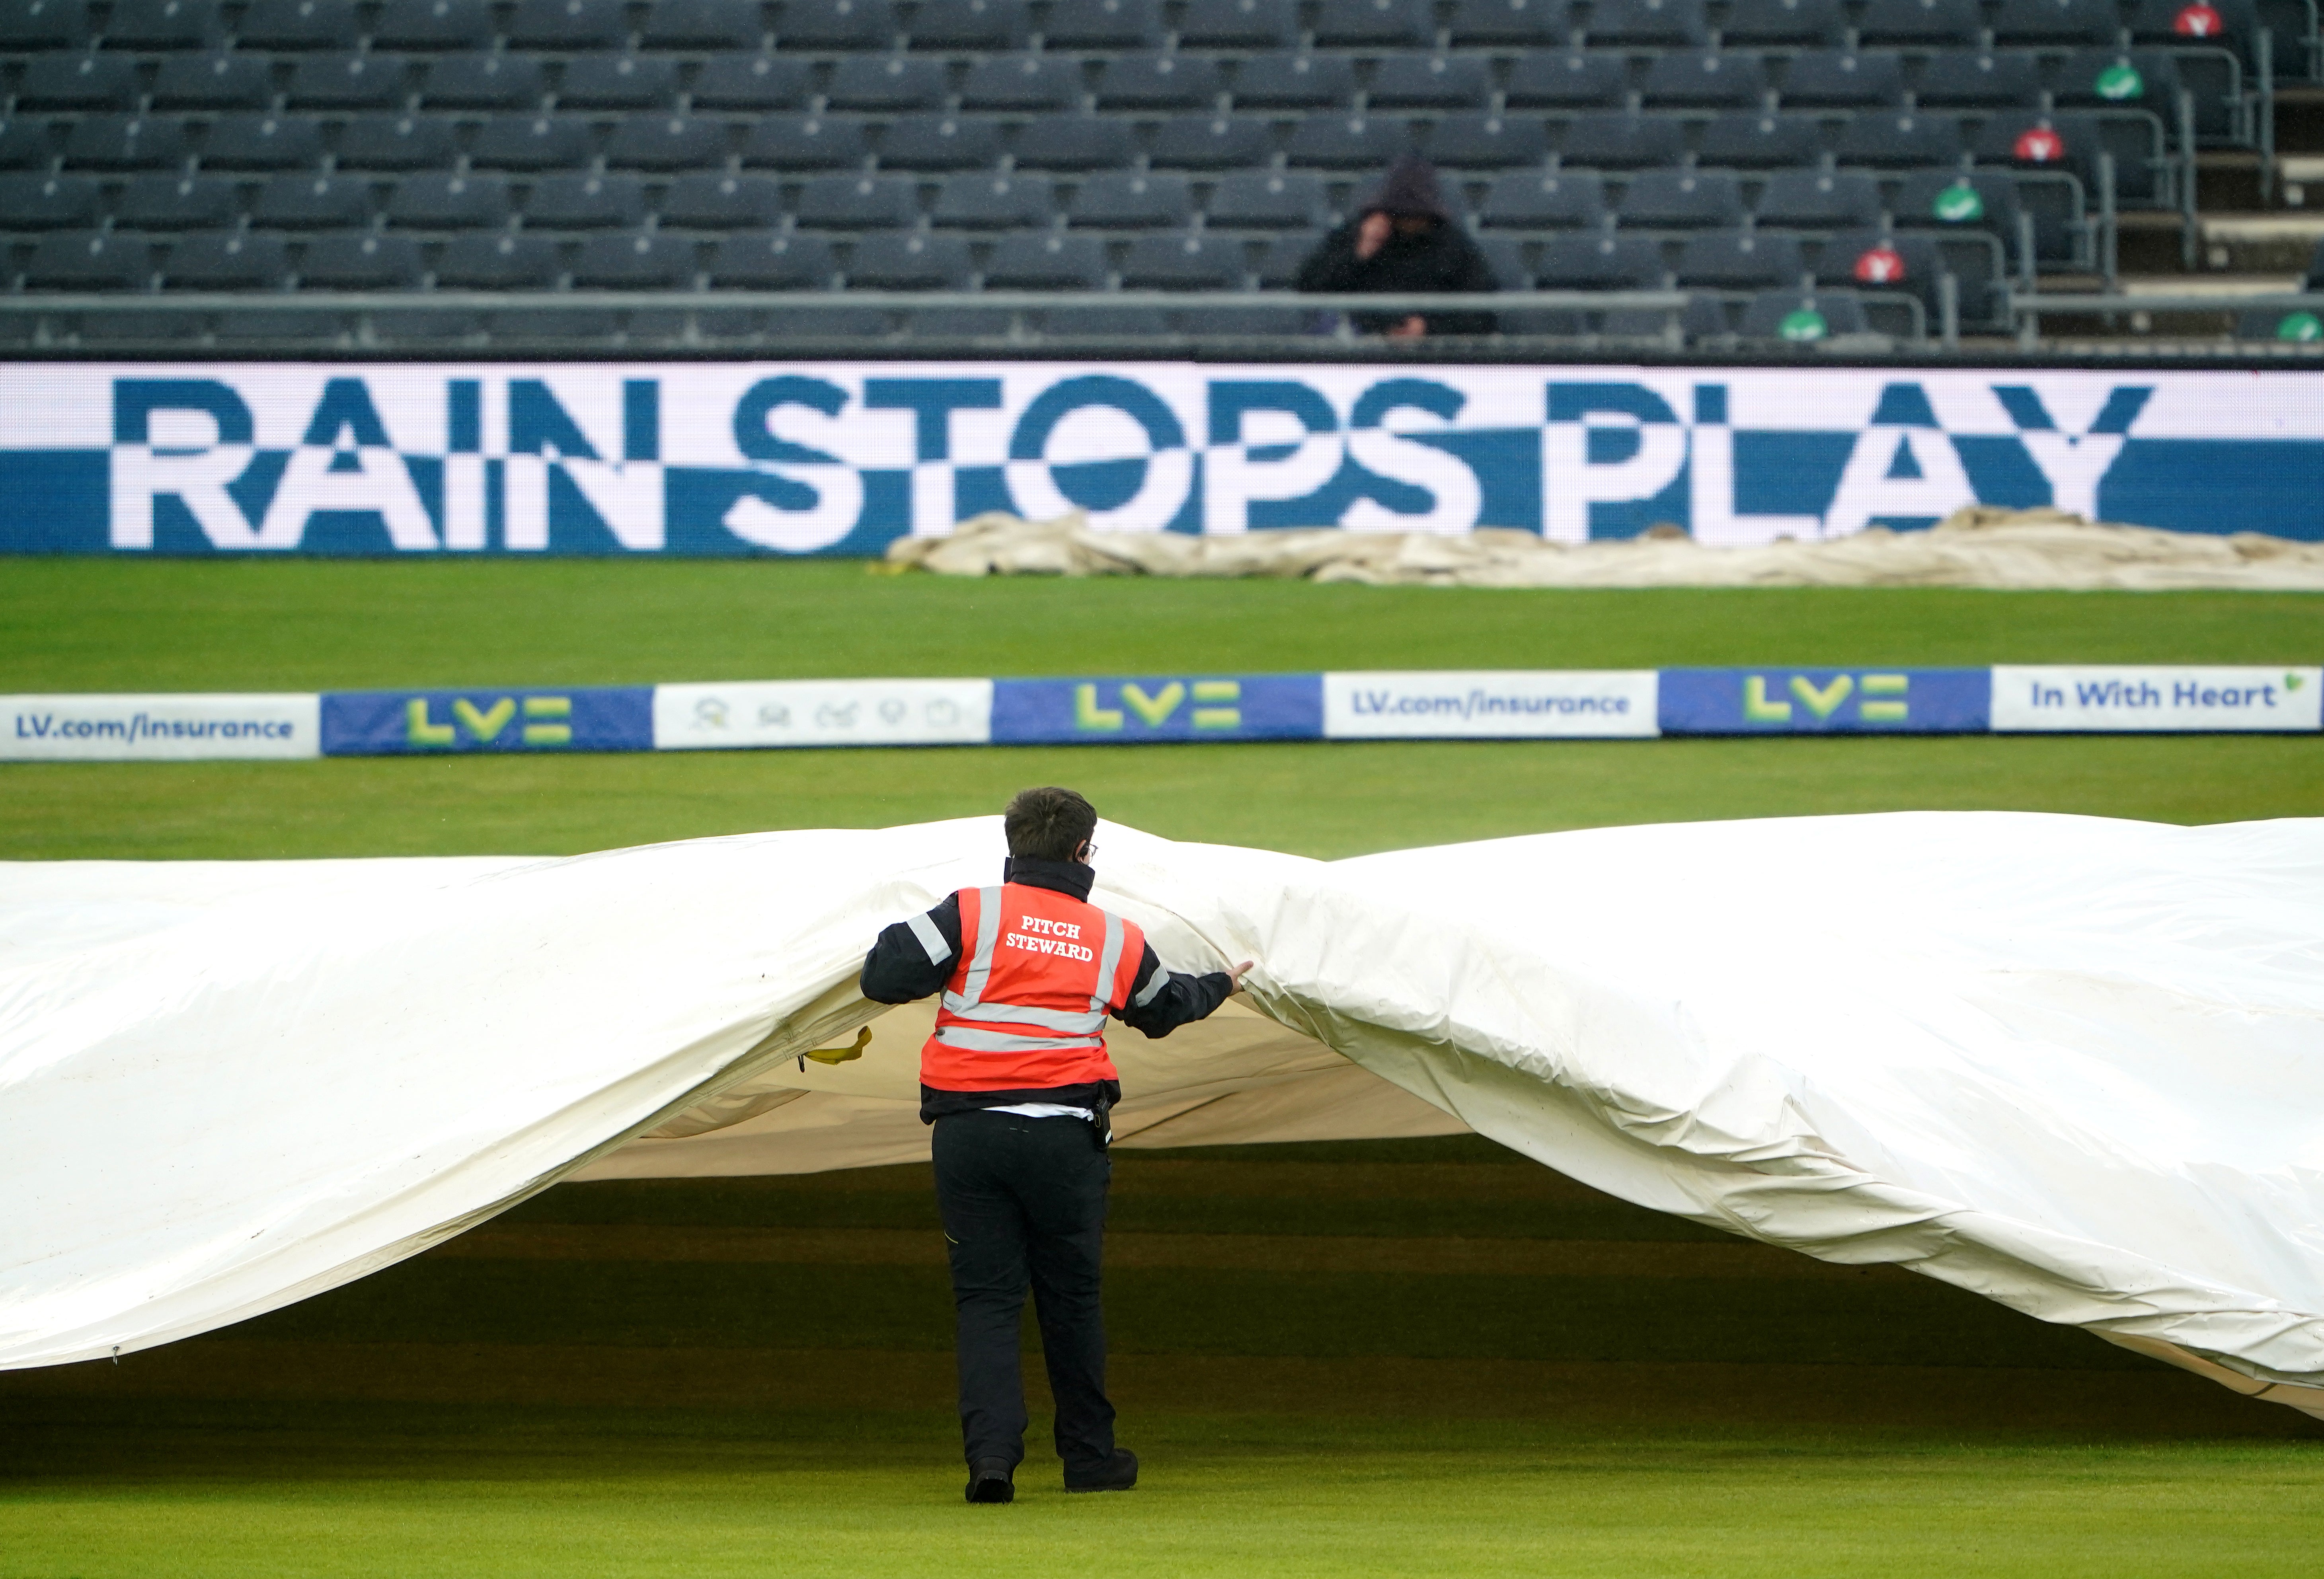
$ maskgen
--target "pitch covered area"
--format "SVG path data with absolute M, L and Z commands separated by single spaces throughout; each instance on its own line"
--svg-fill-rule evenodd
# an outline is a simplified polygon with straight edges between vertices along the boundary
M 1835 1268 L 1628 1207 L 1476 1139 L 1119 1154 L 1108 1299 L 1125 1437 L 1148 1465 L 1130 1496 L 1065 1498 L 1038 1423 L 1015 1508 L 964 1509 L 949 1404 L 948 1299 L 927 1170 L 905 1167 L 791 1179 L 570 1184 L 388 1272 L 218 1333 L 109 1363 L 0 1375 L 0 1579 L 126 1574 L 2181 1574 L 2309 1573 L 2324 1426 L 1894 1269 Z M 2114 661 L 2313 662 L 2321 603 L 2310 597 L 1819 592 L 1538 593 L 1234 583 L 943 582 L 836 565 L 13 563 L 0 613 L 0 692 L 589 683 L 894 674 L 1182 673 L 1294 668 Z M 1917 807 L 2023 807 L 2194 822 L 2324 813 L 2314 739 L 1968 739 L 973 749 L 0 768 L 0 858 L 559 852 L 765 827 L 880 824 L 985 812 L 1026 782 L 1077 783 L 1110 814 L 1162 833 L 1325 855 L 1591 824 Z

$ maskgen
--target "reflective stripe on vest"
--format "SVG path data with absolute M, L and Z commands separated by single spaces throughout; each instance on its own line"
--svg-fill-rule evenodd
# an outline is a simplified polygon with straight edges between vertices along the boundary
M 964 946 L 923 1053 L 922 1083 L 946 1089 L 1032 1089 L 1117 1079 L 1105 1050 L 1103 1029 L 1107 1013 L 1123 1005 L 1146 946 L 1137 927 L 1081 899 L 1030 886 L 960 891 Z

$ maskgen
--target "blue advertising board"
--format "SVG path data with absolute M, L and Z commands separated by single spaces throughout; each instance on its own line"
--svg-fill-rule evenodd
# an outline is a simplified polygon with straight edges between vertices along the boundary
M 1845 537 L 1870 527 L 1922 528 L 1966 505 L 2046 506 L 2178 531 L 2324 537 L 2324 371 L 1314 364 L 1078 363 L 17 363 L 0 366 L 0 552 L 122 555 L 876 555 L 899 537 L 939 535 L 986 510 L 1047 520 L 1079 509 L 1099 530 L 1229 535 L 1272 528 L 1533 532 L 1560 543 L 1628 537 L 1668 521 L 1709 546 Z
M 1659 699 L 1660 728 L 1665 735 L 1720 735 L 1853 733 L 1923 734 L 1983 732 L 1990 726 L 1991 671 L 1985 668 L 1779 667 L 1682 668 L 1661 670 Z
M 994 681 L 991 737 L 993 744 L 1122 744 L 1155 742 L 1320 739 L 1323 732 L 1323 676 L 1312 674 L 1231 676 L 1199 675 Z
M 428 690 L 324 693 L 321 703 L 321 748 L 324 755 L 441 755 L 484 752 L 528 753 L 643 751 L 654 749 L 653 686 L 533 689 Z

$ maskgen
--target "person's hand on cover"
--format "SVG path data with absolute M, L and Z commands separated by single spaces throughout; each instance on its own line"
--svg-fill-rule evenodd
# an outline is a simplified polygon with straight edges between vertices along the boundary
M 1353 242 L 1354 254 L 1359 261 L 1368 261 L 1379 252 L 1392 234 L 1394 226 L 1391 217 L 1386 213 L 1375 212 L 1366 215 L 1360 225 Z
M 1231 978 L 1231 996 L 1233 991 L 1240 990 L 1241 979 L 1244 974 L 1253 967 L 1253 961 L 1246 959 L 1231 968 L 1228 973 Z

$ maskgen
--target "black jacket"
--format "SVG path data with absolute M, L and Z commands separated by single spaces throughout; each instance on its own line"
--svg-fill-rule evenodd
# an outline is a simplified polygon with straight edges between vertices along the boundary
M 1417 156 L 1407 156 L 1393 165 L 1351 220 L 1329 234 L 1304 262 L 1295 281 L 1299 290 L 1310 292 L 1492 292 L 1499 285 L 1482 252 L 1455 220 L 1442 195 L 1434 169 Z M 1425 217 L 1434 222 L 1432 230 L 1417 234 L 1395 234 L 1369 259 L 1357 259 L 1354 241 L 1364 218 L 1372 213 Z M 1489 313 L 1423 314 L 1430 335 L 1491 334 L 1495 322 Z M 1408 314 L 1353 314 L 1357 326 L 1370 333 L 1383 333 Z
M 908 920 L 884 928 L 868 954 L 859 982 L 864 996 L 878 1003 L 900 1004 L 942 992 L 964 946 L 957 894 L 948 896 L 925 914 L 949 948 L 943 959 L 933 959 Z M 1213 1012 L 1233 991 L 1233 980 L 1225 971 L 1198 975 L 1166 971 L 1167 981 L 1149 1001 L 1116 1011 L 1115 1016 L 1148 1037 L 1161 1038 L 1180 1025 L 1203 1019 Z M 1120 1097 L 1118 1081 L 1105 1081 L 1056 1088 L 975 1092 L 945 1091 L 923 1086 L 921 1116 L 928 1124 L 947 1114 L 1038 1101 L 1091 1107 L 1113 1105 Z M 1002 880 L 1046 888 L 1087 903 L 1095 873 L 1084 864 L 1027 858 L 1005 861 Z M 1130 989 L 1133 999 L 1146 991 L 1163 967 L 1150 944 L 1147 944 Z

